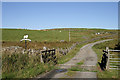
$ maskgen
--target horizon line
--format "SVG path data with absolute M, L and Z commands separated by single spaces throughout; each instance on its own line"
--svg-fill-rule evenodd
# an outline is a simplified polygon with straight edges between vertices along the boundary
M 0 29 L 26 29 L 26 30 L 47 30 L 48 28 L 45 29 L 29 29 L 29 28 L 0 28 Z M 106 29 L 106 30 L 120 30 L 120 28 L 84 28 L 84 29 Z M 63 27 L 63 28 L 49 28 L 49 29 L 63 29 L 64 28 L 67 29 L 67 28 Z M 75 28 L 70 28 L 70 29 L 75 29 Z M 81 27 L 81 29 L 83 29 L 83 27 Z M 68 29 L 69 29 L 69 28 Z M 79 28 L 80 29 L 80 28 Z

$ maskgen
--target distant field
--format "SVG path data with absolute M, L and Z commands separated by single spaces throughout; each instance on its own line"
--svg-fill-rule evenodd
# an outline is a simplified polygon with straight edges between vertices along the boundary
M 44 31 L 38 30 L 32 30 L 16 29 L 2 29 L 2 40 L 5 41 L 21 41 L 19 40 L 23 38 L 23 35 L 28 34 L 30 39 L 33 41 L 34 41 L 45 42 L 43 41 L 50 42 L 58 41 L 62 40 L 69 41 L 69 33 L 69 29 L 53 29 Z M 71 36 L 71 41 L 77 42 L 75 41 L 80 41 L 96 37 L 101 36 L 108 35 L 112 34 L 116 32 L 116 30 L 112 30 L 98 29 L 78 29 L 72 28 L 74 29 L 70 29 L 71 31 L 70 30 L 71 34 L 70 32 Z M 97 35 L 95 35 L 95 33 L 99 33 L 98 32 L 103 34 Z
M 94 29 L 78 28 L 74 28 L 68 29 L 70 28 L 66 28 L 62 29 L 56 29 L 40 30 L 34 30 L 18 29 L 2 29 L 2 39 L 3 43 L 2 45 L 3 47 L 10 46 L 18 46 L 16 45 L 23 47 L 24 47 L 24 42 L 20 42 L 20 41 L 26 33 L 27 34 L 29 35 L 29 39 L 30 39 L 33 41 L 27 44 L 29 44 L 28 47 L 31 48 L 40 48 L 44 46 L 46 46 L 51 48 L 55 47 L 53 48 L 60 47 L 67 47 L 71 45 L 72 43 L 76 42 L 80 42 L 85 40 L 89 40 L 93 38 L 109 35 L 111 35 L 117 33 L 117 30 L 112 30 L 98 29 Z M 69 43 L 69 29 L 70 31 L 70 36 L 71 40 Z M 61 39 L 62 40 L 66 41 L 64 43 L 60 43 Z M 98 35 L 96 35 L 96 33 L 101 33 Z
M 5 41 L 20 41 L 26 33 L 27 34 L 28 34 L 30 39 L 33 41 L 40 41 L 38 42 L 49 41 L 49 42 L 54 41 L 52 42 L 59 40 L 67 40 L 68 39 L 68 35 L 66 30 L 65 32 L 64 29 L 61 33 L 57 30 L 42 31 L 36 30 L 29 30 L 17 29 L 19 30 L 15 29 L 3 29 L 2 32 L 2 40 Z M 64 36 L 62 35 L 65 34 Z

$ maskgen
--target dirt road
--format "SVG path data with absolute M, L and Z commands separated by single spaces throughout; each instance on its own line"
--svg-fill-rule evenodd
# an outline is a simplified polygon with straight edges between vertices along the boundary
M 51 76 L 46 76 L 49 78 L 97 78 L 97 75 L 95 71 L 96 69 L 97 59 L 97 55 L 92 49 L 92 48 L 95 44 L 102 43 L 103 42 L 113 40 L 111 39 L 106 39 L 108 40 L 97 41 L 99 42 L 91 43 L 86 45 L 79 49 L 81 50 L 69 61 L 64 64 L 61 64 L 60 67 L 61 69 L 60 70 L 56 70 L 52 72 L 54 74 Z M 73 66 L 74 66 L 79 62 L 81 61 L 84 61 L 83 65 L 81 65 L 83 70 L 84 69 L 89 70 L 87 71 L 75 71 L 73 76 L 69 76 L 65 74 L 69 71 L 66 70 L 72 67 Z

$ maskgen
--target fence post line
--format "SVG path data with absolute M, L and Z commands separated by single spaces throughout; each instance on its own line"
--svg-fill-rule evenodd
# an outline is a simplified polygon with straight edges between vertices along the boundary
M 106 51 L 109 53 L 107 55 L 108 57 L 106 69 L 109 70 L 109 60 L 110 56 L 109 51 L 109 47 L 106 47 Z

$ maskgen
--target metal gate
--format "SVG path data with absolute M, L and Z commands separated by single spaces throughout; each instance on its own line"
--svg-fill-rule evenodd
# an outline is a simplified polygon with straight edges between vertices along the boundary
M 120 70 L 120 50 L 111 50 L 107 47 L 106 46 L 106 51 L 108 54 L 107 53 L 108 58 L 106 67 L 107 71 L 109 69 L 113 69 Z

